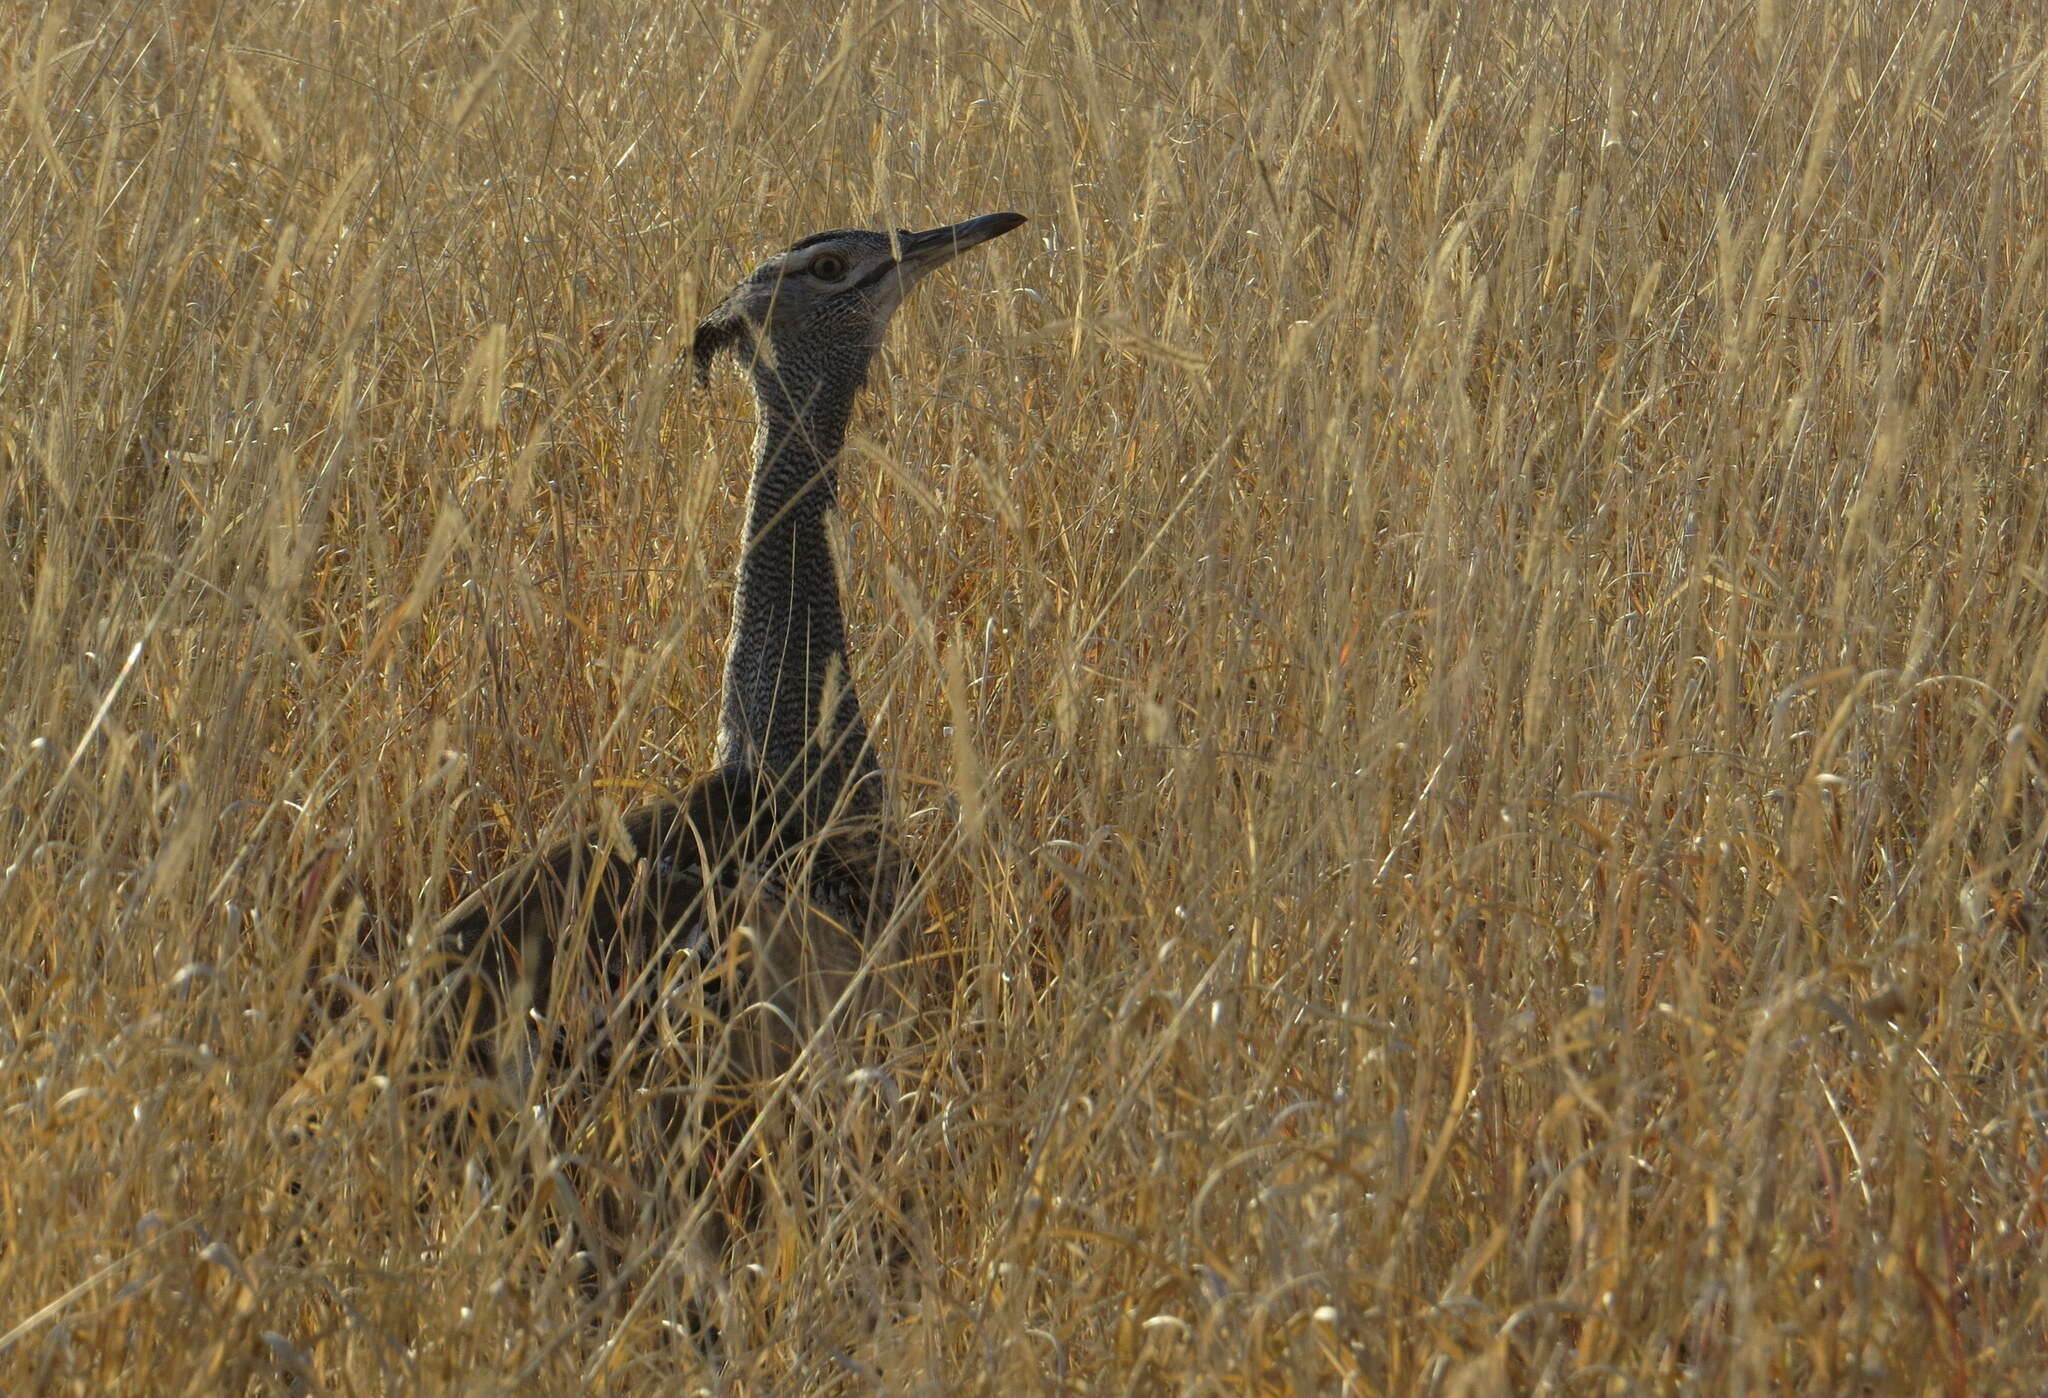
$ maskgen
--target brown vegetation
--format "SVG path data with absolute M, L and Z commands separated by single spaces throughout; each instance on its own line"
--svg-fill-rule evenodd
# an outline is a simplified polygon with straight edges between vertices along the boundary
M 789 1152 L 742 1162 L 761 1213 L 720 1310 L 730 1392 L 1993 1392 L 2035 1388 L 2048 1368 L 2048 1087 L 2038 903 L 2048 826 L 2048 495 L 2042 477 L 2048 287 L 2048 37 L 2029 6 L 1965 3 L 1311 6 L 655 5 L 137 3 L 14 7 L 0 28 L 0 739 L 0 1385 L 8 1392 L 672 1392 L 712 1381 L 681 1318 L 702 1275 L 651 1222 L 629 1280 L 592 1289 L 553 1224 L 586 1179 L 631 1192 L 632 1094 L 569 1147 L 534 1136 L 524 1192 L 437 1132 L 432 1068 L 407 1055 L 419 931 L 507 857 L 707 767 L 749 429 L 740 386 L 687 391 L 686 335 L 704 302 L 761 252 L 818 227 L 1018 208 L 1034 221 L 919 295 L 891 334 L 845 465 L 857 665 L 909 844 L 938 890 L 896 1004 L 782 1084 Z

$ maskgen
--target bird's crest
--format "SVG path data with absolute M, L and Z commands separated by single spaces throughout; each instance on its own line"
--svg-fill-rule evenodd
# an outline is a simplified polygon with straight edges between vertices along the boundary
M 753 338 L 748 320 L 727 301 L 697 324 L 692 341 L 691 355 L 696 383 L 700 389 L 708 386 L 711 370 L 718 354 L 728 349 L 744 359 L 749 349 Z

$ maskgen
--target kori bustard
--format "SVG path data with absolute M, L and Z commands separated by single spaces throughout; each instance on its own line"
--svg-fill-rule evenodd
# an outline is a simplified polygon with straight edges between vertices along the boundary
M 881 778 L 853 684 L 827 514 L 836 502 L 836 463 L 853 405 L 891 318 L 916 283 L 957 255 L 1025 223 L 1017 213 L 994 213 L 922 232 L 836 229 L 805 238 L 748 274 L 696 328 L 691 357 L 701 387 L 719 355 L 729 351 L 750 377 L 757 413 L 754 459 L 726 658 L 715 769 L 678 794 L 585 831 L 506 870 L 455 907 L 438 927 L 437 944 L 461 959 L 448 1007 L 456 1034 L 500 1070 L 523 1076 L 549 1046 L 551 991 L 563 973 L 587 972 L 614 1005 L 683 976 L 722 975 L 720 998 L 731 1011 L 759 1010 L 756 1047 L 785 1050 L 814 1027 L 894 923 L 916 872 L 887 835 Z

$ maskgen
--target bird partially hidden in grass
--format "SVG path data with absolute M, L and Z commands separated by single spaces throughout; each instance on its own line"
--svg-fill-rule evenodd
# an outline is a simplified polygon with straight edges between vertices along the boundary
M 696 328 L 691 355 L 700 387 L 726 351 L 749 375 L 757 410 L 754 460 L 726 659 L 715 769 L 675 796 L 607 820 L 505 869 L 453 908 L 433 932 L 457 969 L 443 983 L 440 1016 L 450 1049 L 521 1095 L 535 1088 L 535 1074 L 616 1078 L 625 1062 L 652 1063 L 675 1025 L 631 1010 L 687 1001 L 723 1024 L 718 1040 L 726 1067 L 757 1078 L 784 1068 L 888 948 L 910 915 L 919 873 L 888 832 L 882 779 L 850 674 L 837 570 L 827 536 L 839 455 L 853 405 L 891 318 L 916 283 L 963 252 L 1022 225 L 1022 215 L 998 212 L 917 233 L 835 229 L 805 238 L 752 271 Z M 572 984 L 584 1011 L 558 1014 Z

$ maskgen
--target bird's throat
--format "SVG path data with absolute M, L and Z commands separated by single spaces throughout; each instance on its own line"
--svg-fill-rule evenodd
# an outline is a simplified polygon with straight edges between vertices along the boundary
M 811 412 L 790 412 L 764 395 L 756 394 L 761 414 L 724 677 L 718 759 L 721 767 L 747 767 L 780 791 L 803 794 L 806 808 L 819 813 L 870 807 L 879 801 L 874 759 L 848 666 L 844 618 L 827 517 L 837 501 L 833 461 L 845 429 L 844 414 L 823 422 Z

